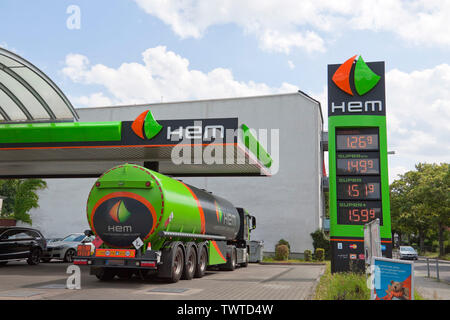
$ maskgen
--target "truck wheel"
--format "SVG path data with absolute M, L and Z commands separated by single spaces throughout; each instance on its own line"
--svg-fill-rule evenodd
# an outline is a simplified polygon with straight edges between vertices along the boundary
M 186 257 L 186 261 L 183 274 L 182 279 L 189 280 L 191 280 L 194 276 L 196 270 L 197 262 L 197 257 L 195 249 L 193 246 L 189 246 L 187 249 Z
M 114 270 L 106 269 L 107 268 L 103 268 L 99 270 L 98 270 L 96 274 L 95 274 L 97 278 L 101 281 L 107 281 L 111 280 L 115 277 L 116 273 Z
M 170 282 L 174 283 L 179 281 L 183 273 L 184 267 L 184 259 L 183 250 L 181 246 L 177 246 L 175 249 L 175 253 L 172 265 L 172 274 L 170 278 L 169 279 Z
M 233 247 L 231 251 L 231 254 L 229 258 L 227 258 L 227 262 L 224 266 L 222 270 L 231 271 L 235 270 L 236 266 L 236 257 L 237 259 L 236 252 L 236 248 Z
M 202 278 L 204 275 L 206 270 L 208 257 L 207 255 L 207 251 L 205 247 L 206 246 L 201 246 L 199 256 L 200 254 L 198 263 L 196 267 L 195 274 L 194 276 L 197 278 Z

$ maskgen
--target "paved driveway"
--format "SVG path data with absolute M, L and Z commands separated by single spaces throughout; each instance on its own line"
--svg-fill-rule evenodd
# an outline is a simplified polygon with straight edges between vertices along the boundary
M 315 285 L 316 280 L 324 270 L 325 266 L 309 265 L 291 265 L 287 266 L 251 264 L 246 268 L 239 268 L 232 272 L 218 271 L 208 271 L 204 278 L 189 280 L 182 280 L 174 284 L 168 284 L 158 279 L 149 279 L 143 280 L 136 278 L 129 280 L 115 279 L 109 282 L 99 282 L 95 276 L 90 276 L 87 268 L 82 268 L 81 283 L 81 290 L 70 290 L 65 288 L 67 277 L 66 270 L 69 264 L 57 262 L 42 264 L 35 266 L 29 266 L 25 263 L 16 262 L 0 268 L 0 299 L 134 299 L 148 299 L 152 300 L 161 299 L 169 300 L 182 299 L 205 299 L 220 300 L 225 299 L 236 300 L 256 299 L 254 300 L 266 299 L 271 300 L 308 299 Z

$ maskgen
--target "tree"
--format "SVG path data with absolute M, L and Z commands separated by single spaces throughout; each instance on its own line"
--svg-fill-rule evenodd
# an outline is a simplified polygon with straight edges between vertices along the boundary
M 435 164 L 418 164 L 416 167 L 418 171 L 422 173 L 422 177 L 421 182 L 418 188 L 418 193 L 421 196 L 423 209 L 428 211 L 431 216 L 431 222 L 432 224 L 438 232 L 439 250 L 439 255 L 441 256 L 445 255 L 444 244 L 444 235 L 446 227 L 450 226 L 450 167 L 448 163 L 444 163 L 439 165 Z
M 439 165 L 433 164 L 420 163 L 415 166 L 416 170 L 407 172 L 391 184 L 391 208 L 392 228 L 393 232 L 400 234 L 418 234 L 420 250 L 423 251 L 424 247 L 424 240 L 437 231 L 439 242 L 440 255 L 444 255 L 444 238 L 445 230 L 450 224 L 450 177 L 449 164 L 445 163 Z
M 17 220 L 30 224 L 33 222 L 28 212 L 33 208 L 38 208 L 39 196 L 37 195 L 37 191 L 45 189 L 47 185 L 45 181 L 40 179 L 12 179 L 8 180 L 0 180 L 0 195 L 6 197 L 2 212 L 2 216 L 12 216 Z

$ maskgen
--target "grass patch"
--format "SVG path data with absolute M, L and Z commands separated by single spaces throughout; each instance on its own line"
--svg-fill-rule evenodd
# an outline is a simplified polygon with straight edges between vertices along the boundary
M 346 273 L 339 273 L 331 274 L 331 263 L 326 260 L 326 269 L 317 286 L 314 299 L 317 300 L 370 300 L 370 289 L 367 287 L 365 274 Z M 426 299 L 415 290 L 414 295 L 415 300 L 424 300 Z
M 316 289 L 315 300 L 370 300 L 370 291 L 367 287 L 366 282 L 366 278 L 364 274 L 344 273 L 339 273 L 331 274 L 331 264 L 327 260 L 326 265 L 326 269 L 324 275 L 322 276 Z
M 430 258 L 438 258 L 442 260 L 445 260 L 450 261 L 450 254 L 447 254 L 443 256 L 439 257 L 439 253 L 437 252 L 424 252 L 424 253 L 420 255 Z

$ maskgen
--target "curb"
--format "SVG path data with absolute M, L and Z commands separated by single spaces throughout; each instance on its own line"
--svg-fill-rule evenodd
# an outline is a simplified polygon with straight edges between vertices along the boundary
M 315 300 L 316 289 L 323 275 L 325 274 L 326 268 L 322 270 L 322 271 L 318 276 L 312 285 L 310 289 L 310 291 L 311 291 L 306 300 Z
M 319 265 L 326 265 L 326 263 L 310 262 L 312 263 L 292 262 L 285 262 L 287 263 L 279 262 L 259 262 L 260 265 L 310 265 L 314 266 Z

